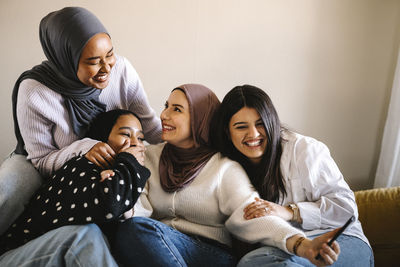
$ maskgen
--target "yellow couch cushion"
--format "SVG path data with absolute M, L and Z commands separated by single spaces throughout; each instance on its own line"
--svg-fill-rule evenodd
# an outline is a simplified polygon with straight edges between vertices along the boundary
M 399 266 L 400 244 L 400 187 L 393 187 L 391 188 L 384 188 L 359 191 L 355 192 L 355 196 L 359 211 L 359 220 L 361 221 L 363 228 L 365 234 L 369 240 L 374 252 L 375 262 L 375 266 Z

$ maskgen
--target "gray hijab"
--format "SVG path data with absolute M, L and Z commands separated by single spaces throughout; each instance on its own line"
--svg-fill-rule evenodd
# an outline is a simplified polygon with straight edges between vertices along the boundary
M 14 87 L 12 97 L 14 125 L 15 134 L 18 142 L 15 152 L 19 154 L 27 154 L 24 148 L 24 142 L 21 135 L 17 119 L 16 109 L 18 92 L 20 84 L 24 79 L 34 79 L 63 96 L 65 100 L 65 104 L 69 114 L 74 133 L 80 137 L 83 137 L 90 123 L 96 115 L 106 110 L 106 105 L 99 101 L 99 95 L 101 91 L 95 88 L 87 86 L 80 81 L 77 76 L 78 65 L 81 53 L 87 42 L 95 35 L 99 33 L 109 33 L 95 15 L 83 8 L 79 7 L 67 7 L 60 10 L 52 12 L 43 18 L 40 23 L 40 40 L 44 53 L 48 60 L 21 74 Z

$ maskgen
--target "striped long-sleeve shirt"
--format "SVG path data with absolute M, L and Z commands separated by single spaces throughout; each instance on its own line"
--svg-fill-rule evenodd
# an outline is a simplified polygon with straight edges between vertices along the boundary
M 36 168 L 46 177 L 59 168 L 67 161 L 73 157 L 84 154 L 90 150 L 98 141 L 87 138 L 79 140 L 78 136 L 73 132 L 68 112 L 64 104 L 64 97 L 35 80 L 31 79 L 26 79 L 20 85 L 17 103 L 17 117 L 23 139 L 25 143 L 25 148 L 28 153 L 28 157 Z M 151 108 L 139 77 L 137 73 L 128 60 L 120 56 L 116 56 L 117 60 L 111 72 L 109 85 L 102 90 L 99 98 L 101 102 L 107 105 L 107 111 L 118 108 L 131 110 L 141 118 L 146 140 L 150 143 L 157 143 L 161 141 L 161 124 L 153 109 Z

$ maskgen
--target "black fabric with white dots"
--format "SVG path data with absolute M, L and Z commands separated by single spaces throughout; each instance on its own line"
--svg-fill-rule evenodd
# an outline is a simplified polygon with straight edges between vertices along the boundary
M 24 211 L 0 238 L 0 255 L 4 252 L 22 245 L 31 240 L 53 229 L 66 225 L 95 223 L 102 224 L 116 220 L 134 206 L 150 175 L 150 171 L 138 163 L 135 157 L 128 153 L 123 152 L 118 154 L 111 169 L 116 175 L 100 183 L 102 169 L 89 161 L 83 156 L 73 158 L 64 164 L 38 191 L 30 201 Z

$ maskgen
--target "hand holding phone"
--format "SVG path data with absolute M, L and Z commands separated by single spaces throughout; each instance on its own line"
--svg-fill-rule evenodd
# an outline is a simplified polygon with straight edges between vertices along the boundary
M 327 244 L 329 246 L 333 245 L 332 244 L 343 232 L 351 223 L 355 221 L 355 218 L 353 214 L 347 221 L 339 230 Z M 314 258 L 317 260 L 321 259 L 321 255 L 319 254 Z

